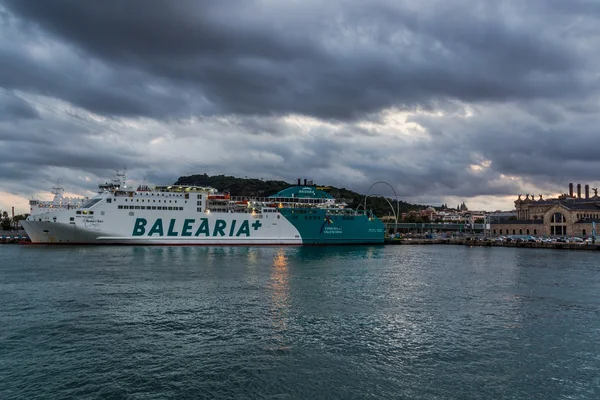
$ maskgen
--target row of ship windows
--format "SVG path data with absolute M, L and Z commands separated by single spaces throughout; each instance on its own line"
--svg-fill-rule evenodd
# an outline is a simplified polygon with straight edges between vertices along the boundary
M 169 200 L 168 202 L 170 203 L 172 202 L 177 203 L 177 200 Z M 140 200 L 140 199 L 137 199 L 134 201 L 139 202 Z M 141 203 L 142 202 L 144 202 L 144 199 L 141 199 Z M 164 200 L 164 203 L 166 203 L 167 201 L 168 200 Z M 129 199 L 125 199 L 125 202 L 129 201 L 127 200 Z M 152 200 L 152 202 L 156 202 L 156 200 Z M 159 204 L 161 201 L 162 200 L 158 200 Z M 150 201 L 150 199 L 148 199 L 148 204 Z M 187 203 L 187 201 L 184 202 Z M 107 201 L 109 200 L 108 198 Z M 133 198 L 132 201 L 133 203 Z
M 353 220 L 356 218 L 353 216 L 345 216 L 337 217 L 339 216 L 334 216 L 330 218 L 335 220 L 339 219 L 346 220 Z M 320 219 L 320 217 L 318 216 L 305 216 L 304 219 Z
M 318 212 L 315 210 L 292 210 L 291 213 L 294 214 L 294 213 L 299 214 L 315 214 Z
M 133 192 L 133 195 L 138 196 L 143 196 L 144 194 L 147 196 L 157 196 L 176 197 L 184 197 L 184 195 L 180 194 L 175 194 L 155 193 L 143 193 Z M 187 198 L 190 196 L 187 194 L 186 193 L 185 198 Z
M 120 205 L 119 204 L 118 209 L 130 209 L 151 210 L 182 210 L 185 208 L 181 207 L 175 207 L 155 206 L 126 206 Z

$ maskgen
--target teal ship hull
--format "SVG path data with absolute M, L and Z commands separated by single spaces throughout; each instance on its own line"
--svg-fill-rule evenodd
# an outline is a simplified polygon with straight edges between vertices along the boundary
M 281 208 L 280 213 L 285 218 L 297 229 L 303 245 L 331 245 L 384 244 L 385 226 L 376 216 L 372 215 L 349 213 L 342 213 L 335 210 L 318 209 Z

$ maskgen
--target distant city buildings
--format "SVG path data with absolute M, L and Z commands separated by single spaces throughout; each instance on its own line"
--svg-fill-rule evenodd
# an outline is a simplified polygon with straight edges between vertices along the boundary
M 487 213 L 483 211 L 470 211 L 464 202 L 456 208 L 458 209 L 450 209 L 444 205 L 438 209 L 431 207 L 421 210 L 416 210 L 407 212 L 401 214 L 401 220 L 404 221 L 415 221 L 414 220 L 427 222 L 448 223 L 463 223 L 471 224 L 476 223 L 476 221 L 483 223 L 486 218 Z
M 556 198 L 544 199 L 542 195 L 535 196 L 528 194 L 518 194 L 518 198 L 515 200 L 516 218 L 507 220 L 491 220 L 491 235 L 523 235 L 546 236 L 590 236 L 595 225 L 600 222 L 600 199 L 596 188 L 592 188 L 593 195 L 590 195 L 590 186 L 585 184 L 583 194 L 581 184 L 577 184 L 577 193 L 574 192 L 574 185 L 570 182 L 568 192 Z

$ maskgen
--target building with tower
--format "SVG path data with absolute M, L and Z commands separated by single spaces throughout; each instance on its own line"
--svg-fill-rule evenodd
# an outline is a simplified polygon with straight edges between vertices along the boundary
M 491 221 L 491 235 L 522 235 L 545 236 L 575 236 L 586 237 L 591 235 L 596 223 L 600 223 L 600 199 L 597 188 L 591 188 L 594 194 L 590 194 L 590 186 L 586 184 L 582 194 L 582 185 L 577 183 L 577 193 L 574 192 L 574 184 L 570 183 L 568 192 L 556 198 L 544 199 L 542 195 L 535 196 L 528 194 L 523 195 L 519 194 L 515 201 L 516 219 L 505 221 Z

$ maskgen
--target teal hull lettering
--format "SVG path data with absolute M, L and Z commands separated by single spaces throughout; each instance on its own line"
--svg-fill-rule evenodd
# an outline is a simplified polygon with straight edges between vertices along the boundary
M 232 237 L 234 235 L 236 223 L 237 222 L 236 220 L 232 220 L 232 224 L 229 231 L 229 237 Z
M 236 235 L 238 237 L 242 235 L 244 235 L 247 237 L 251 236 L 250 235 L 250 230 L 248 220 L 244 220 L 238 231 Z
M 179 234 L 178 232 L 174 231 L 174 228 L 176 221 L 175 219 L 171 219 L 170 222 L 168 231 L 167 236 L 178 236 Z
M 208 219 L 206 218 L 201 218 L 201 223 L 195 234 L 196 237 L 200 235 L 200 234 L 204 234 L 205 236 L 209 236 L 210 234 L 209 230 Z
M 132 236 L 140 236 L 144 235 L 145 231 L 145 227 L 147 223 L 147 220 L 143 218 L 137 218 L 135 222 L 134 229 L 133 228 Z
M 148 236 L 152 236 L 156 233 L 159 235 L 157 236 L 162 236 L 164 235 L 163 230 L 162 219 L 160 218 L 158 218 L 153 225 L 148 234 Z
M 181 234 L 181 236 L 188 236 L 186 237 L 192 236 L 192 231 L 191 233 L 192 227 L 191 225 L 195 222 L 195 219 L 185 219 Z
M 219 236 L 225 236 L 225 234 L 224 230 L 226 227 L 226 221 L 219 219 L 217 219 L 215 224 L 212 237 L 213 236 L 217 236 L 217 233 L 219 233 Z

